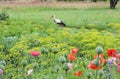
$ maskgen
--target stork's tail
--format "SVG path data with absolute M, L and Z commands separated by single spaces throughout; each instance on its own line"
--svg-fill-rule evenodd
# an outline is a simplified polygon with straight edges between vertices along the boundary
M 66 26 L 67 28 L 66 24 L 63 24 L 65 28 Z

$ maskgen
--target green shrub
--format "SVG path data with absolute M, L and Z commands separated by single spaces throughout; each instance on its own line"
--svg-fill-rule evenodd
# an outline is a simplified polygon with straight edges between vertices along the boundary
M 3 12 L 1 12 L 0 15 L 0 22 L 1 20 L 5 20 L 9 19 L 9 15 L 7 13 Z

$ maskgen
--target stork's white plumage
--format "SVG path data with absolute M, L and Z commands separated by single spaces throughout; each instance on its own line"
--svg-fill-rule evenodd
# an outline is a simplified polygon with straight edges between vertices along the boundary
M 61 27 L 66 27 L 65 23 L 61 20 L 60 19 L 56 19 L 55 15 L 56 14 L 52 15 L 52 19 L 53 18 L 55 23 L 59 25 Z
M 59 19 L 55 19 L 53 20 L 57 23 L 61 23 L 61 20 Z

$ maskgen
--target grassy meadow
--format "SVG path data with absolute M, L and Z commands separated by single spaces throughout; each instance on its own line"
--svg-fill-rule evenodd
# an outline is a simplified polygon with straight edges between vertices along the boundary
M 116 22 L 119 23 L 119 18 L 120 20 L 119 14 L 119 10 L 120 12 L 119 8 L 118 8 L 114 10 L 112 10 L 106 7 L 104 8 L 90 8 L 86 9 L 72 8 L 62 8 L 42 6 L 38 7 L 34 6 L 35 7 L 30 6 L 32 7 L 27 7 L 11 8 L 6 7 L 8 8 L 6 8 L 8 13 L 9 13 L 10 17 L 10 19 L 14 20 L 18 20 L 34 22 L 38 24 L 41 24 L 45 26 L 54 26 L 52 27 L 56 26 L 55 24 L 50 17 L 54 14 L 56 15 L 56 18 L 60 18 L 61 19 L 66 23 L 68 27 L 84 27 L 84 25 L 91 24 L 95 24 L 96 27 L 99 28 L 99 26 L 104 28 L 106 25 L 112 22 Z
M 88 7 L 84 8 L 70 7 L 46 6 L 48 5 L 42 6 L 1 6 L 0 8 L 1 12 L 3 11 L 7 14 L 9 15 L 9 19 L 4 21 L 0 21 L 0 67 L 3 71 L 3 73 L 2 74 L 0 69 L 0 79 L 119 79 L 120 77 L 120 71 L 118 71 L 119 67 L 113 64 L 109 64 L 113 67 L 109 67 L 107 63 L 109 61 L 106 59 L 110 58 L 107 53 L 109 49 L 113 48 L 113 49 L 117 50 L 118 54 L 120 50 L 120 15 L 119 17 L 120 9 L 120 5 L 118 4 L 115 10 L 113 10 L 109 9 L 109 6 L 102 7 Z M 87 68 L 87 67 L 92 60 L 93 60 L 93 56 L 100 52 L 103 53 L 104 57 L 102 60 L 102 64 L 98 64 L 102 65 L 102 69 L 97 68 L 92 70 L 93 69 Z M 54 13 L 55 14 L 57 19 L 58 18 L 62 20 L 63 20 L 67 27 L 63 28 L 61 28 L 56 25 L 51 17 Z M 33 56 L 33 54 L 31 54 L 31 51 L 36 51 L 40 53 L 40 55 L 38 54 L 40 56 Z M 71 56 L 71 52 L 72 54 L 74 50 L 77 53 L 73 55 L 71 60 Z M 67 63 L 71 63 L 72 65 L 72 69 L 71 67 L 67 65 Z M 107 60 L 106 61 L 106 65 L 104 62 L 103 64 L 103 59 Z M 28 71 L 33 68 L 33 71 Z M 80 70 L 80 73 L 76 72 Z M 95 48 L 98 46 L 100 48 Z M 119 57 L 117 62 L 119 62 Z M 98 59 L 99 61 L 99 57 L 98 55 Z

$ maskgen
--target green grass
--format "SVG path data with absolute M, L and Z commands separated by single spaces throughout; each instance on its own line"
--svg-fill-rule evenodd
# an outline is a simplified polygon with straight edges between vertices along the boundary
M 46 26 L 52 26 L 56 27 L 57 26 L 50 17 L 51 17 L 52 14 L 56 14 L 56 18 L 59 18 L 65 22 L 68 27 L 84 27 L 85 25 L 94 24 L 96 29 L 96 27 L 99 28 L 105 28 L 106 24 L 113 23 L 117 22 L 118 23 L 120 22 L 120 18 L 119 14 L 120 12 L 120 8 L 118 8 L 114 10 L 112 10 L 108 8 L 99 9 L 95 8 L 82 9 L 72 8 L 58 8 L 43 6 L 39 7 L 27 7 L 11 8 L 6 8 L 7 13 L 10 15 L 10 19 L 13 20 L 24 21 L 28 21 L 32 22 Z

